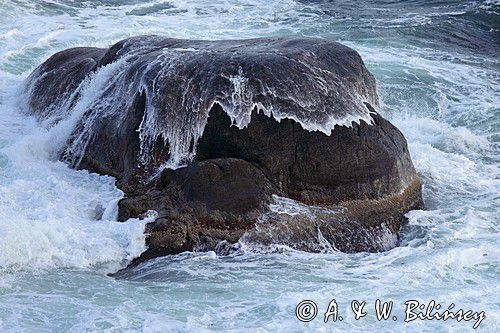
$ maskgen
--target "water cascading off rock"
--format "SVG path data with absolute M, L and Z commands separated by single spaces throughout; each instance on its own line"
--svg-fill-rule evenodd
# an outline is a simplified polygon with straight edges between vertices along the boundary
M 223 253 L 235 248 L 238 241 L 264 246 L 280 244 L 307 251 L 339 250 L 349 252 L 386 250 L 397 245 L 399 232 L 407 211 L 422 207 L 421 186 L 410 158 L 406 141 L 400 131 L 378 114 L 378 99 L 374 80 L 357 52 L 343 45 L 325 40 L 306 38 L 275 38 L 229 41 L 198 41 L 171 39 L 155 36 L 142 36 L 122 40 L 108 49 L 92 48 L 73 48 L 55 54 L 33 72 L 27 79 L 26 90 L 30 112 L 50 127 L 65 122 L 71 127 L 67 138 L 61 146 L 58 156 L 76 167 L 114 176 L 127 197 L 118 203 L 120 220 L 142 215 L 149 210 L 157 211 L 158 219 L 148 226 L 148 249 L 139 260 L 191 250 L 216 250 Z

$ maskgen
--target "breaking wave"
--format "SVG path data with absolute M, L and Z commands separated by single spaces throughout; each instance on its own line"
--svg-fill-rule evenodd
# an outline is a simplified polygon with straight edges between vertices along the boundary
M 74 124 L 69 146 L 64 148 L 64 155 L 75 167 L 79 164 L 92 137 L 99 119 L 113 119 L 118 129 L 138 99 L 145 98 L 142 120 L 138 129 L 140 141 L 140 161 L 146 165 L 151 162 L 155 145 L 160 137 L 169 149 L 170 157 L 163 165 L 176 168 L 191 160 L 195 156 L 197 142 L 203 133 L 212 106 L 217 102 L 230 117 L 233 125 L 241 129 L 249 124 L 252 112 L 256 108 L 279 121 L 286 118 L 298 121 L 306 130 L 323 132 L 328 135 L 336 125 L 347 126 L 364 121 L 371 124 L 371 110 L 366 104 L 378 107 L 374 78 L 363 67 L 361 59 L 355 52 L 339 44 L 318 40 L 276 40 L 263 42 L 258 40 L 212 42 L 175 40 L 156 36 L 142 36 L 117 43 L 102 55 L 101 60 L 89 57 L 82 60 L 85 65 L 97 61 L 97 70 L 88 70 L 88 76 L 82 79 L 66 78 L 72 84 L 57 98 L 58 90 L 46 91 L 47 77 L 65 75 L 57 68 L 42 65 L 27 79 L 26 94 L 34 114 L 42 114 L 46 125 L 59 121 Z M 331 59 L 338 57 L 350 57 L 340 64 Z M 303 51 L 304 43 L 315 52 Z M 49 96 L 41 96 L 40 89 Z M 293 76 L 295 83 L 287 82 Z M 72 55 L 78 57 L 78 49 Z M 85 74 L 84 69 L 75 69 Z

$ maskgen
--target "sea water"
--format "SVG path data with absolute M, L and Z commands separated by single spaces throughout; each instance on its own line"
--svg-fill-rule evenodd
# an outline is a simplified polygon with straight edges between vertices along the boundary
M 498 332 L 500 319 L 499 157 L 500 99 L 500 3 L 496 1 L 397 0 L 355 1 L 273 1 L 251 0 L 224 1 L 130 0 L 4 0 L 0 2 L 0 331 L 46 332 L 119 331 L 170 332 L 239 331 L 247 332 L 354 331 L 376 332 L 413 331 L 472 331 L 473 322 L 415 320 L 405 324 L 405 300 L 438 301 L 445 309 L 453 303 L 456 309 L 484 311 L 486 317 L 478 329 L 485 332 Z M 142 34 L 158 34 L 176 38 L 226 39 L 274 36 L 313 36 L 342 42 L 358 51 L 377 80 L 382 114 L 402 130 L 408 141 L 411 155 L 424 187 L 425 210 L 408 212 L 400 246 L 383 253 L 344 254 L 325 247 L 324 253 L 314 254 L 293 251 L 277 244 L 262 250 L 242 241 L 239 253 L 225 257 L 210 253 L 185 253 L 149 261 L 116 278 L 106 275 L 119 270 L 145 249 L 144 225 L 154 217 L 116 223 L 117 202 L 123 195 L 111 177 L 73 170 L 56 158 L 71 125 L 49 128 L 26 116 L 20 91 L 27 75 L 54 52 L 73 46 L 107 46 L 123 38 Z M 303 300 L 315 301 L 320 312 L 315 320 L 305 323 L 295 317 L 296 306 Z M 375 301 L 393 302 L 395 319 L 377 321 L 374 307 Z M 323 315 L 333 298 L 343 319 L 324 323 Z M 366 316 L 355 321 L 351 301 L 366 302 Z

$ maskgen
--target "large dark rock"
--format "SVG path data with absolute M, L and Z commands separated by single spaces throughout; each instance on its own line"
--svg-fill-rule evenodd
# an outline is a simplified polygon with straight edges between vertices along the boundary
M 398 232 L 408 210 L 422 207 L 421 186 L 411 161 L 405 140 L 401 132 L 377 113 L 378 101 L 374 80 L 355 51 L 340 44 L 318 39 L 261 39 L 238 41 L 192 41 L 143 36 L 120 41 L 109 49 L 75 48 L 56 53 L 31 74 L 27 81 L 28 103 L 32 113 L 50 125 L 64 121 L 73 128 L 67 142 L 60 149 L 60 157 L 74 166 L 114 176 L 128 197 L 119 202 L 119 220 L 140 216 L 150 210 L 158 211 L 158 219 L 148 226 L 148 250 L 140 259 L 190 250 L 216 250 L 223 253 L 235 248 L 238 241 L 261 245 L 281 244 L 308 251 L 320 251 L 330 247 L 343 251 L 380 251 L 397 245 Z

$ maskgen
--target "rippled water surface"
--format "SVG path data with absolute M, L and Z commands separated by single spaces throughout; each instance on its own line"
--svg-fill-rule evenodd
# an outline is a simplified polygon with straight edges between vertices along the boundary
M 0 331 L 44 332 L 125 331 L 165 332 L 170 331 L 347 331 L 471 331 L 473 322 L 403 321 L 405 299 L 416 299 L 426 303 L 433 299 L 447 307 L 450 302 L 461 308 L 486 312 L 486 318 L 479 329 L 485 332 L 498 332 L 500 318 L 499 277 L 500 241 L 499 237 L 500 11 L 499 1 L 391 0 L 361 1 L 263 1 L 259 0 L 213 1 L 122 1 L 4 0 L 0 2 Z M 122 195 L 112 178 L 70 169 L 54 158 L 55 144 L 64 131 L 46 130 L 24 115 L 18 89 L 30 71 L 54 52 L 72 46 L 107 46 L 123 38 L 141 34 L 156 34 L 181 38 L 216 39 L 273 36 L 315 36 L 339 41 L 357 50 L 377 79 L 383 114 L 402 130 L 408 140 L 413 161 L 424 184 L 425 211 L 408 212 L 409 224 L 403 229 L 401 246 L 381 254 L 305 253 L 289 251 L 276 246 L 274 251 L 262 253 L 246 247 L 238 255 L 219 257 L 212 253 L 187 253 L 150 261 L 115 279 L 106 275 L 124 266 L 144 250 L 143 228 L 148 219 L 116 223 L 116 204 Z M 323 313 L 332 298 L 338 301 L 344 321 L 325 324 L 320 317 L 306 325 L 294 317 L 295 306 L 303 299 L 315 300 Z M 377 322 L 372 309 L 375 299 L 393 300 L 398 321 Z M 357 322 L 349 310 L 351 299 L 366 300 L 369 315 Z

